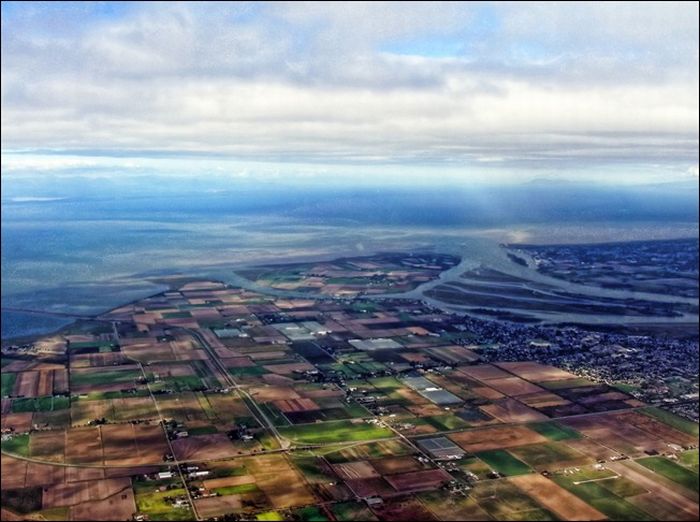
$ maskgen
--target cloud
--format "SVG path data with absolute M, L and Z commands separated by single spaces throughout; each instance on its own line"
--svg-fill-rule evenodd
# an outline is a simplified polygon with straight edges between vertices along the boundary
M 68 153 L 87 150 L 224 155 L 238 160 L 315 163 L 473 165 L 490 168 L 534 169 L 629 164 L 698 164 L 698 21 L 696 3 L 633 4 L 465 3 L 142 3 L 107 12 L 99 5 L 57 7 L 3 4 L 2 49 L 2 148 L 62 149 Z M 426 50 L 436 38 L 454 53 L 436 57 Z

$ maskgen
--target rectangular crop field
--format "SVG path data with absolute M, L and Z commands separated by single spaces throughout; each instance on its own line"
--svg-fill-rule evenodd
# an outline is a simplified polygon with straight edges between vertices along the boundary
M 388 438 L 392 436 L 393 432 L 386 428 L 363 422 L 354 422 L 347 420 L 340 421 L 331 421 L 327 422 L 293 426 L 280 428 L 279 431 L 282 436 L 303 443 L 319 443 L 334 442 L 355 441 Z

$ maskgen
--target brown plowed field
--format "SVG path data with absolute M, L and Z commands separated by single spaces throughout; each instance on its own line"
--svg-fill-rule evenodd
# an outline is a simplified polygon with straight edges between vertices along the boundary
M 548 442 L 548 439 L 537 433 L 523 426 L 509 426 L 505 427 L 493 427 L 449 434 L 448 437 L 465 450 L 471 452 L 477 452 L 495 449 L 514 447 L 524 445 Z
M 511 398 L 507 398 L 491 404 L 479 407 L 489 415 L 498 419 L 506 423 L 516 423 L 531 422 L 543 420 L 548 420 L 547 416 Z
M 72 483 L 58 484 L 45 488 L 42 501 L 43 509 L 66 506 L 71 506 L 83 502 L 105 499 L 125 490 L 130 489 L 131 483 L 130 478 L 113 478 L 111 479 L 106 479 Z
M 594 508 L 548 479 L 538 474 L 529 474 L 513 477 L 508 479 L 546 508 L 551 510 L 565 520 L 604 520 L 608 518 Z
M 446 471 L 439 469 L 433 469 L 393 475 L 384 477 L 387 482 L 398 491 L 403 492 L 436 489 L 444 483 L 453 479 Z
M 130 487 L 105 499 L 87 502 L 82 503 L 71 507 L 69 514 L 71 520 L 80 521 L 118 521 L 131 520 L 134 514 L 137 511 L 133 492 Z

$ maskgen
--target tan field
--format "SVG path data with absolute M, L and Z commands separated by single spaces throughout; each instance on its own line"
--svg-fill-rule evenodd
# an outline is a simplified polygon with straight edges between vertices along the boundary
M 475 452 L 520 446 L 523 445 L 547 442 L 546 438 L 539 434 L 523 426 L 509 426 L 507 427 L 494 427 L 448 434 L 448 437 L 465 450 L 471 452 Z
M 538 474 L 530 474 L 513 477 L 508 479 L 545 507 L 565 520 L 605 520 L 607 517 L 577 497 L 562 488 L 550 480 Z

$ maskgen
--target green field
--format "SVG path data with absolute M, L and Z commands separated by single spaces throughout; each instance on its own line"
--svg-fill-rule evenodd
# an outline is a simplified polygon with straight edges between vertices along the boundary
M 429 424 L 441 431 L 446 431 L 469 427 L 468 423 L 455 415 L 449 414 L 447 415 L 433 416 L 424 418 Z
M 653 471 L 685 487 L 694 491 L 698 490 L 700 486 L 698 474 L 671 461 L 663 457 L 650 457 L 637 460 L 636 462 Z
M 592 461 L 579 452 L 570 448 L 563 443 L 553 442 L 547 443 L 524 446 L 512 449 L 511 453 L 531 466 L 540 469 L 547 469 L 551 466 L 556 467 L 561 467 L 575 465 L 579 465 Z
M 474 498 L 480 507 L 496 520 L 557 520 L 553 514 L 544 508 L 531 497 L 511 483 L 502 480 L 477 482 L 469 497 Z M 484 519 L 479 516 L 478 520 Z
M 590 386 L 595 385 L 594 382 L 584 378 L 575 378 L 573 379 L 568 379 L 545 382 L 538 383 L 539 385 L 547 389 L 552 390 L 564 389 L 577 387 Z
M 644 414 L 661 421 L 678 430 L 691 435 L 697 438 L 700 432 L 698 424 L 685 419 L 663 409 L 654 407 L 638 410 Z
M 566 477 L 571 483 L 593 480 L 598 480 L 606 478 L 618 476 L 615 472 L 606 468 L 598 470 L 591 466 L 592 467 L 582 467 L 577 471 L 571 474 L 566 475 Z
M 284 415 L 274 404 L 270 403 L 258 403 L 258 405 L 265 413 L 267 417 L 271 420 L 275 427 L 279 427 L 290 426 L 290 423 Z
M 70 352 L 80 353 L 86 351 L 97 348 L 100 353 L 103 353 L 119 351 L 119 346 L 113 342 L 107 341 L 89 341 L 85 342 L 74 342 L 70 344 Z
M 16 379 L 16 373 L 1 373 L 1 396 L 3 397 L 11 395 Z
M 83 373 L 75 371 L 71 372 L 70 377 L 70 382 L 72 386 L 94 385 L 99 385 L 103 383 L 125 383 L 134 384 L 136 380 L 142 377 L 141 371 L 133 370 L 124 370 L 120 371 L 115 371 L 87 372 Z
M 295 519 L 297 520 L 313 522 L 320 522 L 329 520 L 323 513 L 320 508 L 313 506 L 306 507 L 294 510 Z
M 475 455 L 480 459 L 487 464 L 494 470 L 506 476 L 510 476 L 526 474 L 532 472 L 532 469 L 526 464 L 513 456 L 505 450 L 491 450 L 478 453 Z
M 691 449 L 678 454 L 678 463 L 683 466 L 689 468 L 695 472 L 698 473 L 699 466 L 698 449 Z
M 205 385 L 200 378 L 196 376 L 178 376 L 176 377 L 165 377 L 161 381 L 151 385 L 152 390 L 166 389 L 178 392 L 202 389 Z
M 260 366 L 250 366 L 248 367 L 237 367 L 227 368 L 229 373 L 234 377 L 256 376 L 260 376 L 269 372 Z
M 575 430 L 569 427 L 560 424 L 556 422 L 542 422 L 528 425 L 529 428 L 550 439 L 556 441 L 576 439 L 580 439 L 581 435 Z
M 50 397 L 14 399 L 12 403 L 12 413 L 27 412 L 38 412 L 55 411 L 70 408 L 70 398 L 61 396 Z
M 630 394 L 634 392 L 639 391 L 639 386 L 635 385 L 627 384 L 623 383 L 619 383 L 614 385 L 614 387 L 625 393 Z
M 227 495 L 248 493 L 259 490 L 258 486 L 254 482 L 249 484 L 244 484 L 240 485 L 216 488 L 212 491 L 219 493 L 221 495 Z
M 136 504 L 139 511 L 149 515 L 152 519 L 159 520 L 193 520 L 194 518 L 191 509 L 179 508 L 174 507 L 164 500 L 167 497 L 173 497 L 185 494 L 185 490 L 181 488 L 158 492 L 140 493 L 136 495 Z
M 624 477 L 615 478 L 598 482 L 598 483 L 618 496 L 623 498 L 630 497 L 645 493 L 648 491 L 634 482 Z
M 230 468 L 215 468 L 211 470 L 211 474 L 209 478 L 219 478 L 233 476 L 242 476 L 248 474 L 248 470 L 243 466 L 238 467 Z
M 332 504 L 331 510 L 336 518 L 340 521 L 376 521 L 377 519 L 369 509 L 364 504 L 357 502 L 341 502 L 343 503 Z
M 468 456 L 470 457 L 466 457 L 461 461 L 460 466 L 463 470 L 468 471 L 476 475 L 479 480 L 487 479 L 489 474 L 491 470 L 490 466 L 484 462 L 473 456 Z
M 555 475 L 551 478 L 558 484 L 583 500 L 611 519 L 612 520 L 620 520 L 639 521 L 654 520 L 649 515 L 602 485 L 609 481 L 599 482 L 589 482 L 577 484 L 568 476 L 560 475 Z
M 27 434 L 13 436 L 11 439 L 3 440 L 1 444 L 2 450 L 12 454 L 23 456 L 28 456 L 29 452 L 29 435 Z
M 256 520 L 263 521 L 281 521 L 285 519 L 276 511 L 270 511 L 268 512 L 260 513 L 256 515 Z
M 73 400 L 85 401 L 88 400 L 100 400 L 124 398 L 149 396 L 149 393 L 147 389 L 141 389 L 126 393 L 119 391 L 97 392 L 89 392 L 86 394 L 82 394 L 79 396 L 73 396 Z
M 177 312 L 167 312 L 162 314 L 162 317 L 166 319 L 181 318 L 188 318 L 192 317 L 190 313 L 185 311 L 181 311 Z
M 320 443 L 367 440 L 386 438 L 391 437 L 394 433 L 389 429 L 362 422 L 353 424 L 350 420 L 344 420 L 340 421 L 331 421 L 327 422 L 283 427 L 278 430 L 282 436 L 301 443 Z

